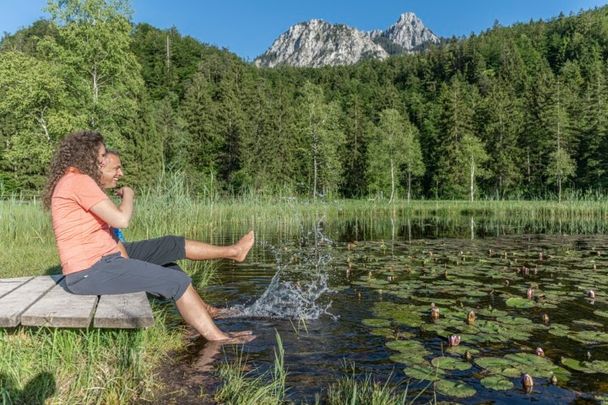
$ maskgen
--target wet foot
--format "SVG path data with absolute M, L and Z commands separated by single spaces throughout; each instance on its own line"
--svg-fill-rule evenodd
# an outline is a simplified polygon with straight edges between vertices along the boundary
M 213 319 L 219 319 L 228 318 L 236 316 L 239 312 L 237 309 L 233 308 L 219 308 L 211 306 L 210 305 L 207 309 L 207 310 L 212 318 Z
M 218 319 L 229 318 L 237 316 L 240 312 L 240 311 L 235 308 L 218 308 L 216 313 L 215 314 L 214 319 Z
M 244 261 L 248 253 L 252 247 L 255 241 L 254 232 L 250 231 L 237 242 L 234 246 L 237 249 L 237 253 L 233 257 L 234 261 L 240 262 Z
M 224 334 L 225 338 L 213 339 L 213 341 L 223 344 L 242 344 L 247 343 L 255 339 L 256 337 L 251 330 L 245 330 L 247 331 L 229 332 Z

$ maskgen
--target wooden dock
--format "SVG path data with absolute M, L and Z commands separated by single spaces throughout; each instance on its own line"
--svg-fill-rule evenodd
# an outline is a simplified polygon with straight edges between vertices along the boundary
M 19 325 L 76 328 L 87 328 L 91 326 L 101 328 L 144 328 L 154 325 L 153 314 L 145 292 L 115 295 L 76 295 L 68 292 L 62 275 L 43 276 L 0 279 L 0 327 L 15 327 Z

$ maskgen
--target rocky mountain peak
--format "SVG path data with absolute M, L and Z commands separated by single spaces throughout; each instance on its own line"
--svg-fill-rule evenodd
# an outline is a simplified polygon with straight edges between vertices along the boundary
M 391 54 L 408 53 L 418 50 L 426 44 L 439 42 L 439 38 L 430 31 L 414 13 L 406 12 L 401 15 L 396 23 L 383 31 L 375 30 L 368 32 L 361 31 L 343 24 L 332 24 L 319 19 L 314 19 L 294 25 L 278 37 L 264 54 L 255 59 L 254 63 L 259 67 L 273 67 L 281 65 L 286 65 L 304 67 L 318 67 L 328 65 L 339 65 L 352 64 L 364 59 L 384 59 Z

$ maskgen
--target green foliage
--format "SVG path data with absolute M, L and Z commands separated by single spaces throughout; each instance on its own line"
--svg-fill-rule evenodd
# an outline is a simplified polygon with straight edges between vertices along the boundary
M 302 112 L 299 137 L 299 153 L 302 163 L 301 170 L 307 180 L 308 188 L 314 200 L 318 195 L 328 196 L 333 194 L 337 191 L 342 172 L 342 166 L 338 153 L 344 142 L 344 135 L 338 125 L 338 118 L 339 110 L 337 104 L 326 102 L 322 88 L 306 81 L 300 99 L 300 107 Z
M 417 138 L 417 129 L 395 109 L 386 109 L 380 113 L 380 120 L 373 136 L 369 141 L 368 152 L 368 172 L 367 176 L 371 193 L 385 193 L 390 196 L 390 202 L 394 199 L 398 183 L 402 173 L 408 176 L 408 199 L 410 195 L 411 176 L 421 176 L 424 172 L 424 164 L 422 160 L 420 145 Z
M 74 117 L 70 115 L 66 87 L 60 78 L 60 67 L 53 63 L 38 60 L 19 52 L 3 52 L 0 61 L 0 139 L 2 143 L 0 154 L 2 158 L 0 167 L 11 185 L 8 191 L 32 188 L 39 188 L 43 183 L 42 175 L 48 165 L 56 141 L 71 128 Z
M 262 404 L 267 405 L 284 403 L 284 399 L 286 392 L 285 384 L 286 372 L 284 368 L 284 351 L 280 335 L 276 332 L 277 346 L 275 354 L 274 370 L 255 377 L 243 371 L 245 367 L 245 359 L 240 355 L 237 360 L 236 364 L 225 364 L 219 368 L 219 376 L 223 383 L 215 395 L 216 400 L 222 403 L 231 404 Z
M 48 5 L 51 21 L 42 20 L 0 41 L 0 185 L 7 191 L 39 191 L 53 146 L 70 130 L 86 128 L 102 130 L 110 146 L 121 150 L 130 183 L 140 187 L 152 186 L 159 172 L 185 173 L 192 193 L 234 195 L 339 196 L 396 195 L 399 190 L 427 198 L 492 198 L 535 197 L 604 190 L 608 185 L 608 90 L 605 60 L 608 50 L 608 6 L 550 20 L 504 27 L 497 25 L 477 36 L 447 40 L 418 54 L 393 56 L 384 61 L 366 60 L 352 66 L 260 69 L 233 54 L 182 35 L 174 28 L 161 30 L 146 24 L 132 25 L 129 0 L 50 0 Z M 394 110 L 403 121 L 391 124 L 382 112 Z M 400 126 L 400 142 L 389 132 Z

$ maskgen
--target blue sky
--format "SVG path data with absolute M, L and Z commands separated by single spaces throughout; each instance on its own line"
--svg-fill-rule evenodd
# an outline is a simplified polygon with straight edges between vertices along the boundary
M 562 12 L 566 14 L 608 4 L 608 0 L 404 0 L 400 1 L 378 0 L 373 1 L 351 0 L 301 0 L 297 1 L 283 0 L 199 0 L 132 0 L 134 22 L 146 22 L 159 28 L 176 27 L 180 33 L 192 36 L 203 42 L 226 48 L 246 59 L 252 59 L 264 52 L 278 36 L 294 24 L 314 18 L 320 18 L 332 23 L 344 23 L 363 30 L 383 29 L 394 23 L 402 12 L 411 11 L 421 18 L 425 25 L 438 35 L 446 37 L 468 35 L 473 32 L 477 33 L 491 27 L 496 19 L 503 25 L 510 25 L 516 22 L 527 22 L 531 19 L 548 19 Z M 0 32 L 13 33 L 20 28 L 25 27 L 46 14 L 42 11 L 47 0 L 0 0 Z

